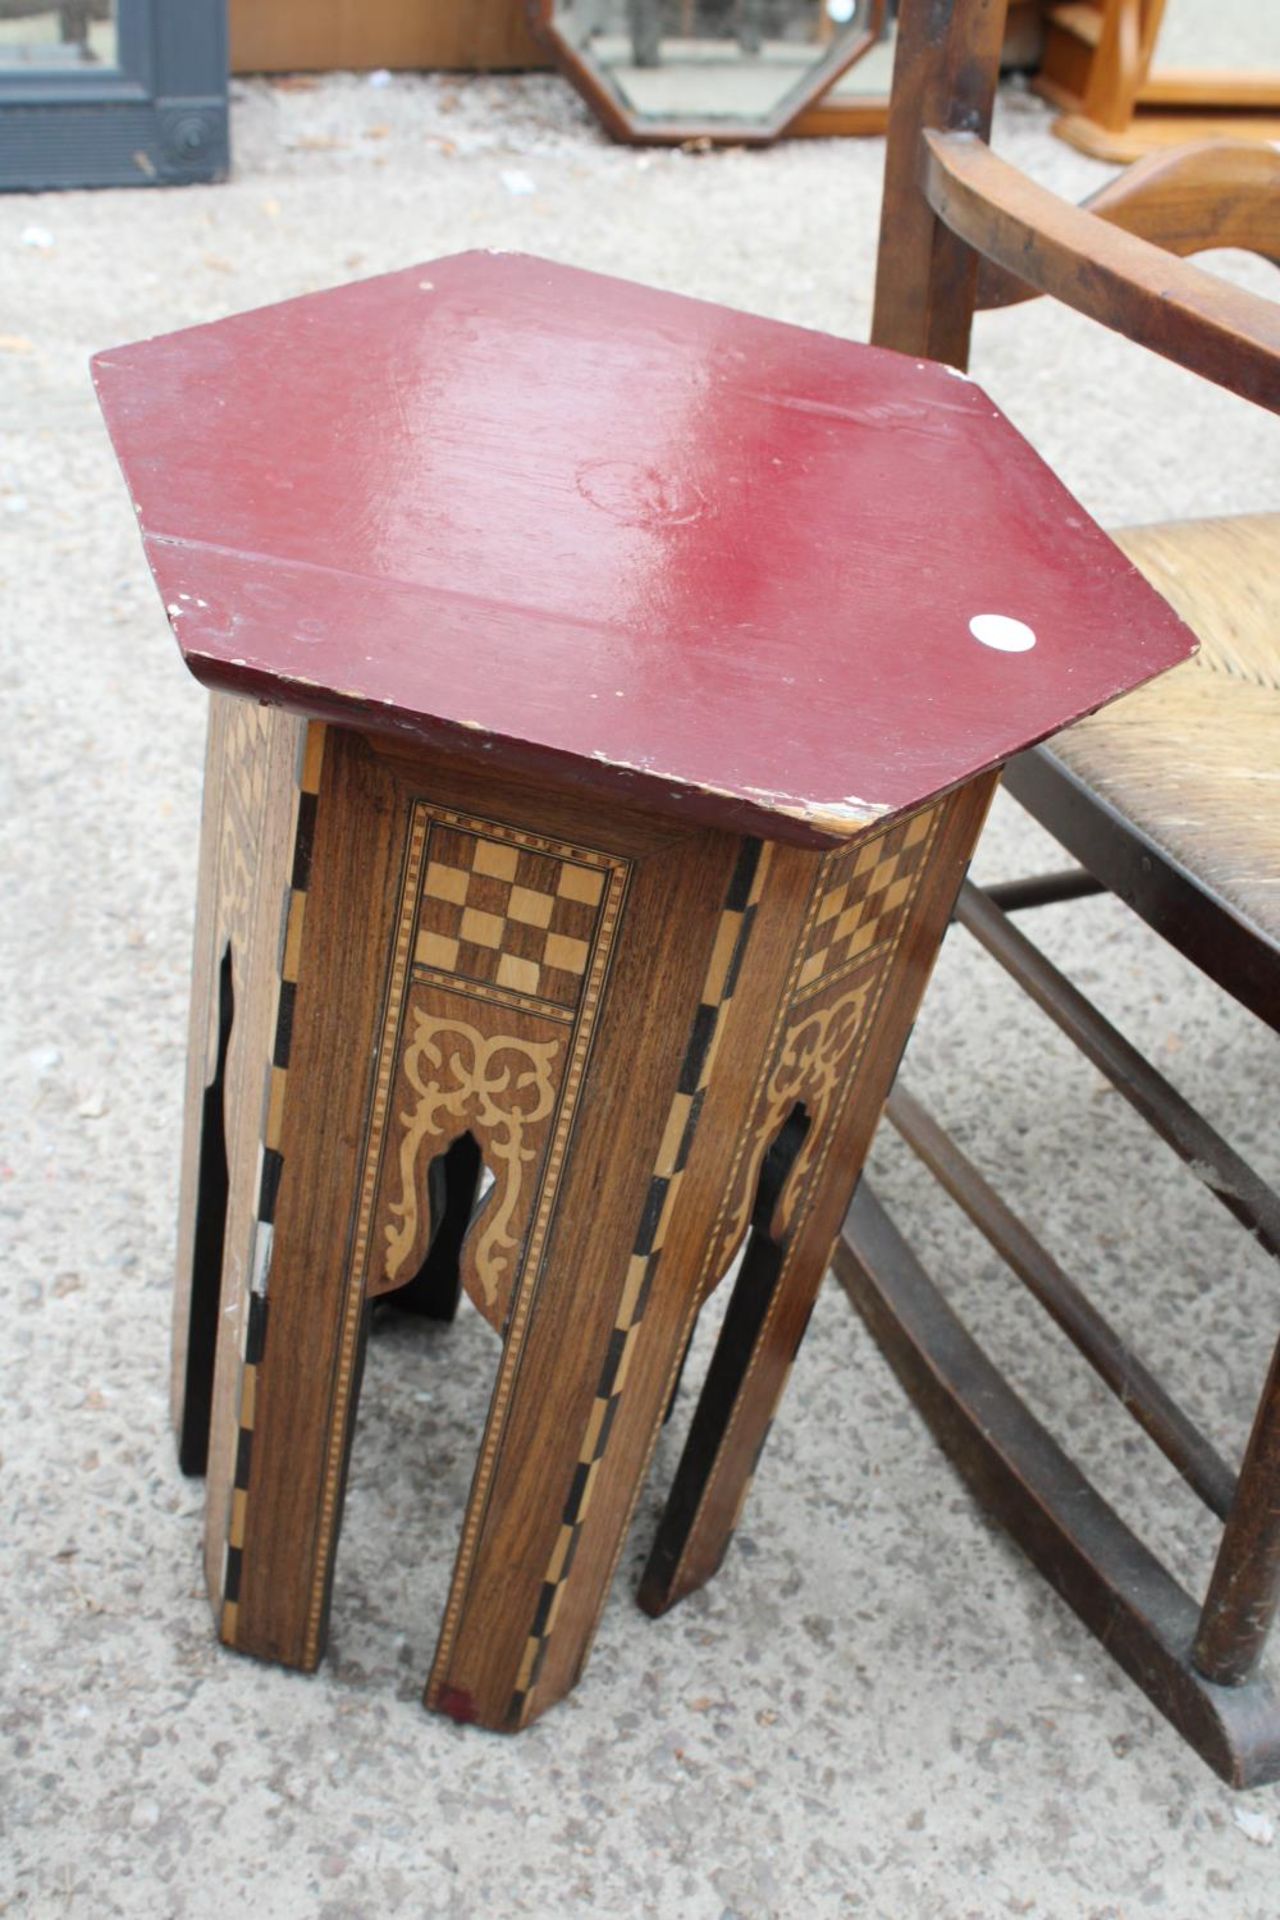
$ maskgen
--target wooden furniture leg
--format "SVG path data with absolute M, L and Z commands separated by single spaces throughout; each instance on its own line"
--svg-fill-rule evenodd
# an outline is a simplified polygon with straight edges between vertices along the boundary
M 749 1217 L 751 1238 L 640 1589 L 640 1604 L 657 1615 L 709 1579 L 723 1559 L 810 1313 L 994 788 L 988 775 L 851 853 L 809 859 L 808 907 L 794 949 L 793 971 L 764 1060 L 748 1139 L 753 1152 L 739 1173 L 730 1228 L 720 1256 L 731 1255 Z
M 513 1731 L 572 1687 L 586 1657 L 626 1529 L 639 1472 L 662 1422 L 690 1311 L 683 1249 L 702 1240 L 720 1195 L 722 1127 L 709 1132 L 708 1103 L 720 1109 L 728 1096 L 711 1078 L 734 981 L 729 966 L 750 930 L 760 844 L 698 833 L 644 851 L 633 842 L 612 883 L 626 890 L 626 906 L 604 966 L 609 980 L 594 1033 L 576 1041 L 592 1050 L 575 1086 L 572 1061 L 558 1100 L 523 1261 L 503 1316 L 504 1346 L 468 1506 L 452 1588 L 427 1690 L 427 1704 L 462 1720 Z
M 1255 1418 L 1197 1632 L 1191 1658 L 1201 1675 L 1220 1686 L 1239 1687 L 1254 1679 L 1280 1602 L 1280 1387 L 1280 1349 L 1278 1345 Z

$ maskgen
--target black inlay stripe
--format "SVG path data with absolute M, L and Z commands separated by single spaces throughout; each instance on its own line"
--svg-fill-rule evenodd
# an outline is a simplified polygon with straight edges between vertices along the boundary
M 281 980 L 273 1059 L 273 1064 L 280 1068 L 288 1068 L 292 1037 L 296 992 L 296 983 Z
M 611 1334 L 605 1360 L 597 1390 L 597 1398 L 606 1398 L 612 1393 L 613 1383 L 627 1343 L 627 1329 L 615 1328 Z
M 730 885 L 726 903 L 726 910 L 739 911 L 746 907 L 760 856 L 762 843 L 758 838 L 745 838 L 742 844 Z
M 291 885 L 293 891 L 303 893 L 308 890 L 313 849 L 318 800 L 317 794 L 303 792 L 300 796 Z
M 536 1687 L 545 1660 L 549 1639 L 543 1638 L 540 1643 L 533 1665 L 526 1695 Z
M 265 1224 L 273 1224 L 275 1210 L 283 1167 L 283 1158 L 277 1149 L 265 1148 L 263 1154 L 263 1161 L 258 1210 L 258 1219 Z
M 548 1619 L 558 1588 L 557 1583 L 548 1580 L 543 1583 L 531 1630 L 532 1637 L 540 1637 L 545 1632 Z
M 577 1463 L 563 1515 L 563 1523 L 571 1526 L 576 1523 L 581 1503 L 585 1493 L 591 1463 L 581 1461 Z
M 597 1438 L 594 1455 L 594 1460 L 599 1460 L 603 1457 L 617 1410 L 620 1403 L 621 1395 L 614 1395 L 609 1398 L 606 1407 Z
M 732 998 L 735 991 L 752 926 L 756 917 L 757 907 L 753 904 L 744 911 L 742 922 L 726 974 L 726 978 L 722 997 L 722 1004 Z
M 252 1366 L 259 1364 L 262 1359 L 265 1343 L 268 1304 L 265 1295 L 250 1293 L 245 1349 L 245 1365 Z
M 682 1066 L 678 1089 L 681 1093 L 692 1094 L 697 1090 L 706 1056 L 713 1037 L 720 1008 L 703 1002 L 697 1010 L 689 1043 Z
M 648 1255 L 659 1223 L 666 1198 L 669 1181 L 667 1177 L 659 1175 L 652 1178 L 633 1249 L 635 1255 Z
M 231 1547 L 227 1551 L 224 1582 L 224 1600 L 228 1603 L 238 1602 L 241 1582 L 242 1552 L 240 1548 Z
M 238 1433 L 234 1485 L 238 1489 L 247 1490 L 249 1483 L 253 1433 L 251 1429 L 241 1428 Z
M 645 1273 L 632 1308 L 631 1327 L 638 1325 L 644 1314 L 660 1258 L 659 1254 L 649 1256 Z
M 679 1173 L 683 1171 L 686 1165 L 705 1098 L 705 1089 L 700 1089 L 694 1095 L 675 1161 L 674 1172 Z

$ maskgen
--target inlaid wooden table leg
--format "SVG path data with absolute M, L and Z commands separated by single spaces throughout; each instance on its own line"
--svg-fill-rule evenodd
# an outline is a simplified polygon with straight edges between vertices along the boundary
M 790 979 L 765 1057 L 722 1256 L 731 1253 L 750 1218 L 748 1245 L 638 1595 L 644 1610 L 658 1615 L 715 1573 L 727 1549 L 945 930 L 996 781 L 985 775 L 949 797 L 849 849 L 823 858 L 779 850 L 775 871 L 787 862 L 808 867 L 811 878 Z M 778 1131 L 794 1115 L 790 1139 Z

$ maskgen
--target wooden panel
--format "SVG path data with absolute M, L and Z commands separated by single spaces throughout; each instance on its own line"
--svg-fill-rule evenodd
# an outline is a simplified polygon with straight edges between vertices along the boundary
M 427 1165 L 469 1129 L 494 1180 L 463 1254 L 463 1283 L 476 1306 L 498 1330 L 507 1324 L 521 1257 L 542 1207 L 550 1213 L 610 967 L 631 866 L 627 859 L 419 799 L 414 806 L 403 886 L 412 920 L 412 948 L 402 1004 L 388 1007 L 383 1040 L 394 1121 L 371 1138 L 366 1152 L 374 1191 L 364 1284 L 370 1298 L 407 1283 L 422 1264 L 433 1224 L 422 1202 Z
M 282 977 L 296 969 L 285 1047 L 275 1046 L 265 1141 L 276 1162 L 269 1253 L 239 1263 L 268 1279 L 247 1345 L 229 1361 L 227 1401 L 240 1409 L 210 1467 L 210 1579 L 217 1596 L 224 1572 L 214 1544 L 229 1540 L 222 1634 L 238 1648 L 309 1668 L 321 1655 L 369 1300 L 406 1220 L 405 1195 L 425 1189 L 426 1134 L 439 1146 L 471 1127 L 500 1179 L 476 1219 L 475 1286 L 506 1338 L 437 1672 L 437 1697 L 447 1710 L 507 1725 L 567 1496 L 578 1484 L 582 1448 L 601 1441 L 592 1410 L 622 1315 L 634 1332 L 645 1304 L 632 1286 L 634 1245 L 670 1131 L 671 1096 L 697 1017 L 739 843 L 621 810 L 606 819 L 590 803 L 472 774 L 456 764 L 372 748 L 357 735 L 329 732 L 306 875 L 305 914 L 287 912 Z M 631 1491 L 627 1454 L 593 1459 L 594 1514 L 617 1525 Z M 504 1204 L 502 1153 L 511 1144 L 519 1161 L 518 1204 L 491 1262 L 480 1245 Z M 507 890 L 499 906 L 461 902 L 456 876 Z M 603 1568 L 586 1555 L 574 1571 L 574 1588 L 603 1599 Z M 486 924 L 446 932 L 441 907 L 504 923 L 495 947 Z M 661 1394 L 638 1398 L 628 1389 L 645 1441 L 662 1416 Z M 535 1122 L 513 1143 L 500 1116 L 520 1104 Z M 505 1051 L 484 1083 L 471 1068 L 497 1045 Z M 644 1337 L 666 1371 L 661 1320 Z M 540 972 L 507 984 L 504 957 Z M 537 959 L 519 930 L 527 926 L 543 942 Z
M 700 1092 L 727 979 L 719 961 L 722 925 L 740 926 L 746 902 L 736 897 L 744 848 L 729 836 L 701 832 L 634 864 L 625 921 L 545 1251 L 531 1249 L 514 1303 L 427 1698 L 447 1714 L 496 1727 L 521 1725 L 568 1690 L 580 1669 L 626 1523 L 639 1470 L 665 1411 L 665 1385 L 680 1353 L 689 1272 L 667 1256 L 676 1223 L 691 1216 L 705 1229 L 719 1200 L 719 1183 L 690 1161 L 688 1142 L 711 1137 Z M 655 1284 L 670 1275 L 676 1284 L 675 1301 Z M 760 848 L 748 843 L 749 862 L 758 866 Z
M 521 0 L 230 0 L 231 71 L 238 73 L 320 70 L 416 69 L 501 70 L 548 67 L 550 60 L 528 32 Z

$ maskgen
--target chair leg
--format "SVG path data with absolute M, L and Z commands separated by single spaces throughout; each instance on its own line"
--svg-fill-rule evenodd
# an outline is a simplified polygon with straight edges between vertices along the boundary
M 1280 1602 L 1280 1349 L 1278 1345 L 1260 1401 L 1195 1640 L 1193 1659 L 1198 1672 L 1222 1687 L 1245 1685 L 1255 1674 Z

